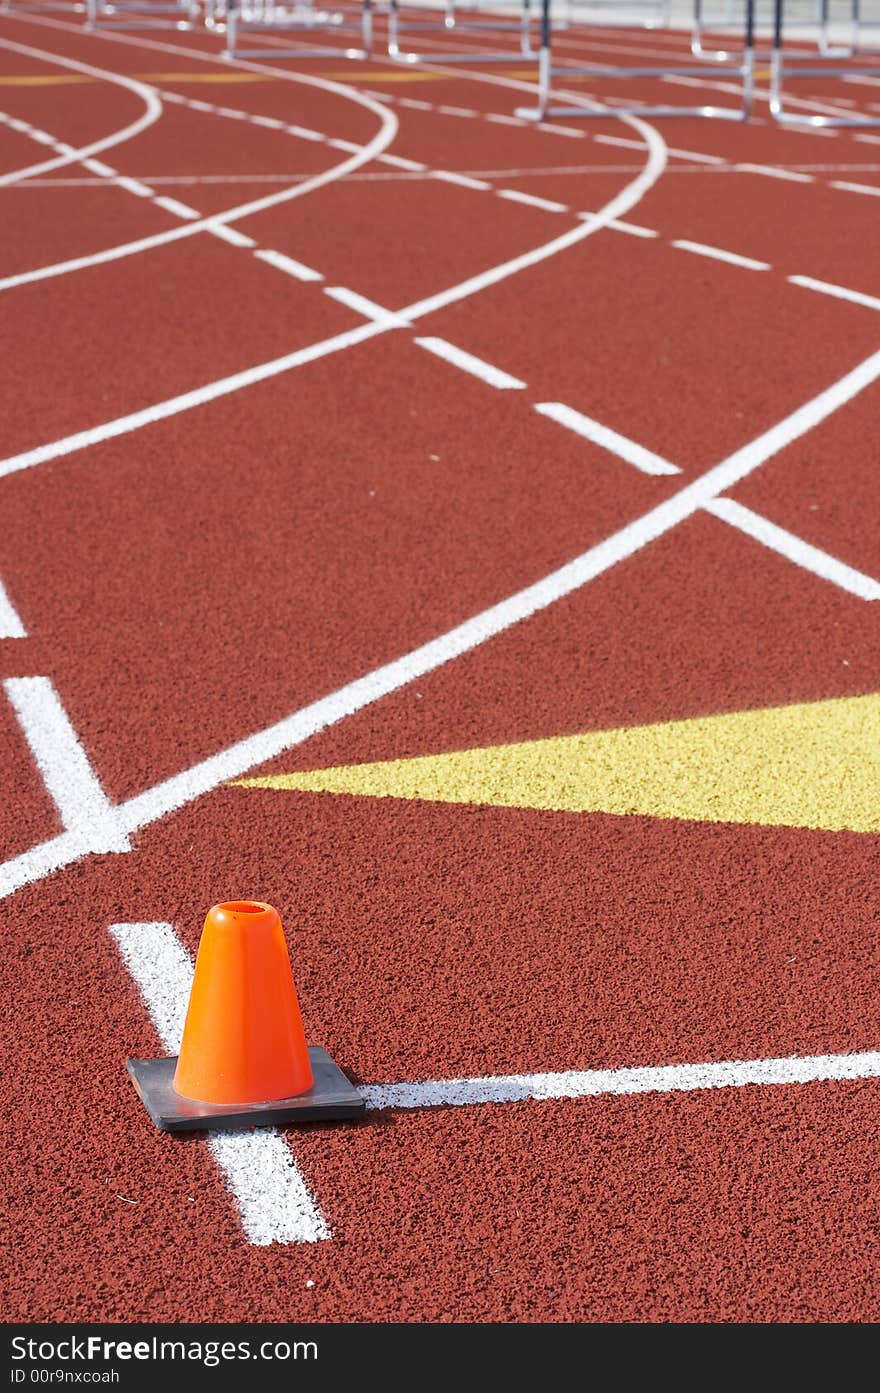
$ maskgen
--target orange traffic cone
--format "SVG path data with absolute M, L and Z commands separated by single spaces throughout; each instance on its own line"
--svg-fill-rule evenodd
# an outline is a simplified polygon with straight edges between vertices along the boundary
M 276 909 L 258 901 L 233 901 L 213 906 L 206 915 L 178 1058 L 126 1061 L 130 1075 L 155 1124 L 164 1131 L 357 1117 L 364 1112 L 364 1100 L 324 1050 L 307 1046 L 282 925 Z

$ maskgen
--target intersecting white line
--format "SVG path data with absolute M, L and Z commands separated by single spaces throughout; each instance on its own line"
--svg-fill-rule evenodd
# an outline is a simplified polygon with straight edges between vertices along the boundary
M 65 830 L 78 842 L 84 851 L 103 852 L 125 852 L 132 848 L 121 826 L 117 810 L 109 802 L 49 678 L 45 677 L 8 678 L 3 684 L 47 790 L 55 804 Z
M 637 443 L 562 403 L 554 402 L 542 402 L 534 406 L 536 412 L 560 424 L 614 454 L 644 473 L 655 476 L 681 473 L 680 468 Z
M 252 1244 L 315 1242 L 332 1236 L 281 1132 L 263 1128 L 237 1132 L 206 1132 L 208 1146 L 238 1204 L 245 1235 Z M 164 1050 L 172 1056 L 179 1052 L 193 975 L 192 961 L 169 923 L 114 923 L 109 930 L 132 977 L 139 988 Z

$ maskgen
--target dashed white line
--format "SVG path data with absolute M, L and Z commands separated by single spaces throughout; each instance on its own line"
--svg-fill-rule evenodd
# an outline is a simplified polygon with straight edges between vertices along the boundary
M 128 192 L 140 198 L 152 198 L 154 193 L 150 187 L 138 180 L 124 176 L 119 176 L 114 179 L 114 183 Z
M 685 239 L 677 239 L 670 242 L 673 247 L 740 267 L 757 271 L 763 271 L 771 269 L 769 263 L 760 261 L 715 247 Z
M 626 138 L 601 134 L 596 134 L 593 138 L 595 142 L 600 144 L 637 150 L 644 150 L 644 142 L 637 141 Z
M 399 156 L 389 154 L 385 154 L 380 157 L 383 163 L 390 164 L 402 169 L 413 172 L 424 172 L 428 167 L 422 163 Z
M 855 182 L 845 181 L 830 181 L 830 187 L 844 191 L 852 192 L 858 194 L 880 197 L 880 186 L 870 186 Z
M 475 117 L 479 114 L 472 109 L 469 109 L 446 105 L 439 105 L 434 109 L 440 113 L 460 117 L 466 117 L 470 118 Z
M 652 229 L 620 220 L 613 220 L 608 223 L 608 227 L 625 234 L 648 239 L 658 239 L 660 235 L 657 230 Z M 587 212 L 582 212 L 577 215 L 580 219 L 588 220 L 594 217 L 595 213 Z
M 297 125 L 287 125 L 284 129 L 290 134 L 307 141 L 323 143 L 325 138 L 321 133 L 308 128 L 304 128 Z
M 334 286 L 325 288 L 324 294 L 359 313 L 376 325 L 388 329 L 409 327 L 410 321 L 346 287 Z
M 523 389 L 526 385 L 523 381 L 448 342 L 442 338 L 430 337 L 420 337 L 413 340 L 417 345 L 470 375 L 478 378 L 494 388 L 502 390 Z
M 116 177 L 117 171 L 102 161 L 91 158 L 81 161 L 85 168 L 98 175 L 104 177 Z
M 863 143 L 880 144 L 880 136 L 877 136 L 865 133 L 854 134 L 853 139 Z
M 567 205 L 559 202 L 511 189 L 503 189 L 497 191 L 498 196 L 507 200 L 538 208 L 547 211 L 559 213 L 568 211 Z
M 206 224 L 205 230 L 214 236 L 229 243 L 234 246 L 244 248 L 252 248 L 256 246 L 255 240 L 233 228 L 221 223 Z
M 358 153 L 363 147 L 356 143 L 341 139 L 335 138 L 328 138 L 326 142 L 328 146 L 349 153 Z
M 529 122 L 533 129 L 539 132 L 565 137 L 582 139 L 586 137 L 586 132 L 582 130 L 552 123 L 544 122 Z
M 672 147 L 668 147 L 668 151 L 669 155 L 694 162 L 715 165 L 724 165 L 729 162 L 721 157 Z
M 252 123 L 269 129 L 280 130 L 284 130 L 285 123 L 275 118 L 263 115 L 251 115 L 250 119 Z
M 880 600 L 880 583 L 758 514 L 731 499 L 718 498 L 704 505 L 706 510 L 790 561 L 813 574 L 866 601 Z
M 767 166 L 748 163 L 739 163 L 732 166 L 736 171 L 751 173 L 786 181 L 805 183 L 814 183 L 816 178 L 812 175 L 771 166 Z
M 791 275 L 786 278 L 790 283 L 836 298 L 848 301 L 875 310 L 880 310 L 880 299 L 866 294 L 807 276 L 797 275 Z
M 174 198 L 165 196 L 155 196 L 154 203 L 173 215 L 186 220 L 200 219 L 201 214 L 196 210 Z
M 680 468 L 635 442 L 564 404 L 557 402 L 543 402 L 535 405 L 535 411 L 569 429 L 578 435 L 607 450 L 646 474 L 657 476 L 679 474 Z
M 321 273 L 288 256 L 270 249 L 259 249 L 254 251 L 253 255 L 257 258 L 292 276 L 301 281 L 308 282 L 321 281 L 325 278 Z
M 1 580 L 0 581 L 0 639 L 15 639 L 27 637 L 27 632 Z
M 331 1237 L 330 1231 L 300 1172 L 282 1134 L 265 1128 L 232 1133 L 206 1132 L 208 1146 L 238 1204 L 245 1235 L 251 1244 L 314 1242 Z M 179 1051 L 193 974 L 192 961 L 169 923 L 120 923 L 109 926 L 125 965 L 139 989 L 164 1050 L 172 1056 Z
M 444 170 L 433 170 L 430 175 L 434 179 L 472 189 L 479 190 L 486 190 L 492 187 L 487 182 Z
M 425 111 L 430 111 L 434 109 L 431 103 L 410 98 L 399 98 L 399 105 L 411 109 Z
M 50 679 L 43 677 L 9 678 L 3 684 L 48 792 L 58 811 L 63 826 L 85 849 L 95 852 L 125 852 L 131 849 L 129 839 L 121 827 L 116 809 L 111 806 L 90 764 Z
M 484 118 L 487 122 L 518 127 L 522 127 L 530 124 L 521 118 L 495 113 L 485 113 Z

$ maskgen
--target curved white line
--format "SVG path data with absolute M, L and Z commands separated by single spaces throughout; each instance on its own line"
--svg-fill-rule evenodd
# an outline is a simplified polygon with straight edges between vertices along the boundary
M 371 141 L 341 162 L 295 186 L 153 235 L 95 253 L 46 266 L 0 279 L 0 291 L 66 274 L 117 260 L 170 243 L 243 218 L 302 196 L 342 178 L 375 159 L 387 149 L 396 136 L 399 125 L 396 114 L 367 96 L 335 82 L 304 74 L 294 74 L 265 66 L 256 69 L 327 90 L 363 106 L 380 119 L 380 129 Z M 76 152 L 65 159 L 64 163 L 83 158 L 92 150 Z M 25 177 L 20 171 L 15 179 Z
M 139 134 L 153 124 L 163 112 L 162 101 L 152 89 L 133 79 L 6 39 L 0 39 L 0 47 L 49 63 L 69 68 L 104 81 L 108 81 L 131 91 L 144 102 L 146 109 L 142 116 L 126 127 L 89 145 L 73 150 L 69 153 L 0 176 L 0 187 L 16 183 L 24 179 L 75 163 L 121 144 Z

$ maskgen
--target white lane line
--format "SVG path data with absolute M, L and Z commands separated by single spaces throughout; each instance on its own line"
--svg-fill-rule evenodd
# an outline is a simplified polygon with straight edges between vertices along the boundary
M 463 108 L 445 105 L 439 105 L 434 109 L 439 113 L 462 117 L 475 117 L 479 114 L 472 109 Z
M 402 315 L 393 312 L 346 287 L 334 286 L 326 288 L 324 292 L 327 296 L 359 313 L 376 325 L 384 329 L 403 328 L 409 327 L 409 320 Z
M 321 273 L 288 256 L 270 249 L 258 249 L 253 252 L 255 257 L 304 282 L 322 281 L 324 277 Z
M 559 202 L 511 189 L 503 189 L 497 191 L 498 196 L 507 200 L 523 204 L 556 213 L 569 211 L 567 205 Z
M 602 134 L 598 134 L 592 137 L 596 143 L 617 147 L 639 150 L 644 150 L 644 143 L 626 138 L 606 135 Z
M 194 110 L 202 112 L 213 113 L 216 109 L 213 105 L 197 99 L 188 98 L 184 98 L 183 101 L 185 105 Z
M 359 151 L 362 147 L 356 143 L 337 138 L 328 138 L 325 143 L 332 148 L 351 153 Z
M 668 147 L 668 154 L 674 157 L 688 160 L 697 163 L 701 163 L 715 165 L 724 165 L 729 162 L 721 157 L 673 147 Z
M 845 181 L 830 181 L 830 187 L 840 190 L 871 196 L 880 197 L 880 186 L 870 186 L 855 182 Z
M 553 123 L 541 122 L 527 122 L 536 131 L 569 138 L 576 138 L 581 139 L 585 138 L 587 133 L 582 130 Z
M 268 129 L 280 130 L 284 130 L 285 123 L 278 119 L 262 115 L 251 115 L 250 119 L 253 124 L 264 127 Z
M 386 153 L 379 157 L 383 163 L 390 164 L 402 169 L 413 172 L 422 172 L 427 170 L 427 166 L 422 163 L 402 157 Z
M 90 764 L 50 679 L 43 677 L 9 678 L 3 684 L 47 790 L 57 808 L 63 827 L 78 840 L 84 849 L 96 852 L 125 852 L 131 849 L 128 838 L 121 827 L 116 810 L 110 804 Z
M 199 219 L 201 215 L 198 211 L 172 197 L 158 196 L 154 198 L 155 204 L 175 216 L 187 220 Z
M 118 171 L 101 161 L 93 159 L 86 159 L 81 161 L 84 166 L 92 172 L 102 177 L 116 177 Z
M 815 176 L 770 166 L 747 163 L 738 163 L 732 167 L 739 172 L 747 172 L 786 181 L 805 183 L 815 182 Z
M 145 184 L 138 180 L 124 176 L 118 176 L 114 179 L 114 183 L 128 192 L 140 198 L 152 198 L 154 194 L 154 190 Z
M 178 396 L 22 453 L 0 462 L 0 477 L 70 454 L 108 439 L 112 439 L 202 405 L 315 360 L 359 343 L 388 327 L 375 323 L 369 323 L 257 366 L 252 367 Z
M 139 118 L 125 127 L 85 146 L 41 163 L 0 175 L 0 187 L 78 162 L 131 139 L 152 125 L 162 113 L 161 101 L 152 89 L 133 79 L 79 62 L 73 59 L 18 43 L 5 38 L 0 41 L 1 48 L 54 65 L 61 66 L 122 87 L 135 94 L 144 104 L 145 110 Z
M 880 136 L 863 133 L 853 135 L 853 139 L 858 142 L 874 144 L 880 144 Z
M 472 189 L 479 190 L 491 189 L 491 185 L 484 181 L 444 170 L 435 170 L 431 172 L 430 178 Z
M 880 1051 L 868 1051 L 864 1053 L 737 1060 L 664 1066 L 442 1079 L 415 1082 L 363 1086 L 358 1090 L 371 1110 L 464 1106 L 619 1095 L 684 1092 L 732 1087 L 801 1085 L 819 1082 L 855 1080 L 880 1077 Z
M 284 128 L 287 133 L 307 141 L 323 143 L 325 139 L 324 135 L 309 128 L 304 128 L 297 125 L 287 125 Z
M 659 231 L 616 219 L 607 223 L 608 227 L 622 233 L 648 239 L 654 239 L 660 236 Z M 596 215 L 589 212 L 581 212 L 577 214 L 579 219 L 589 220 Z
M 705 505 L 707 511 L 804 569 L 850 593 L 866 601 L 880 600 L 880 582 L 862 573 L 731 499 L 719 498 Z
M 330 1238 L 331 1233 L 298 1168 L 283 1136 L 272 1128 L 232 1133 L 206 1132 L 208 1146 L 238 1204 L 244 1233 L 251 1244 L 314 1242 Z M 163 1048 L 170 1055 L 178 1054 L 193 975 L 192 961 L 169 923 L 117 923 L 109 928 L 125 964 L 140 991 Z
M 770 264 L 714 247 L 685 239 L 672 240 L 671 245 L 676 248 L 744 268 L 759 271 L 770 270 Z
M 204 230 L 210 234 L 236 247 L 243 248 L 253 248 L 257 245 L 255 239 L 249 237 L 235 229 L 220 223 L 215 224 L 207 223 Z
M 14 639 L 27 637 L 27 632 L 1 580 L 0 581 L 0 639 Z
M 426 111 L 431 111 L 433 108 L 431 103 L 426 102 L 410 98 L 399 98 L 399 105 L 410 109 Z
M 493 605 L 427 643 L 357 679 L 120 804 L 116 813 L 124 830 L 130 834 L 162 818 L 222 784 L 236 778 L 482 644 L 579 589 L 661 537 L 811 429 L 880 378 L 880 350 L 813 399 L 666 500 L 539 581 Z M 73 863 L 84 854 L 81 844 L 68 832 L 37 845 L 0 865 L 0 898 Z M 369 324 L 355 333 L 363 337 L 382 331 Z
M 836 298 L 845 300 L 871 309 L 880 310 L 880 299 L 863 293 L 806 276 L 796 275 L 786 277 L 790 283 Z
M 561 403 L 555 402 L 544 402 L 534 405 L 535 411 L 569 429 L 584 438 L 616 455 L 646 474 L 658 476 L 677 474 L 681 472 L 680 468 L 613 430 Z
M 531 124 L 521 118 L 495 113 L 485 113 L 483 119 L 490 123 L 521 127 Z
M 463 371 L 500 390 L 523 389 L 526 385 L 523 381 L 442 339 L 434 337 L 421 337 L 414 340 L 417 345 Z

